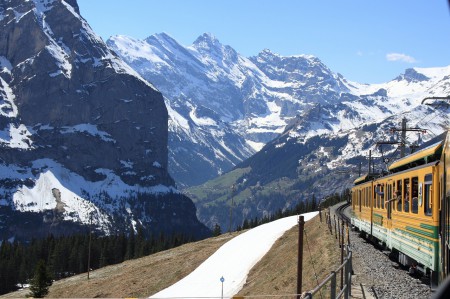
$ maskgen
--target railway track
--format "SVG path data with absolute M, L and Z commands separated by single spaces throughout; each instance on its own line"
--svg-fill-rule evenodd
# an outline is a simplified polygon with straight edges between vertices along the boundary
M 345 210 L 345 209 L 350 206 L 350 203 L 346 203 L 336 208 L 336 212 L 335 212 L 338 216 L 338 217 L 347 222 L 350 223 L 350 218 L 346 215 Z

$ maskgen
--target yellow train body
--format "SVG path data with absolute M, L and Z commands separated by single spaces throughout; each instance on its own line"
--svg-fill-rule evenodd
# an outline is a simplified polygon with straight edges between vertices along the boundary
M 360 230 L 382 242 L 390 249 L 399 253 L 399 261 L 405 265 L 416 263 L 426 270 L 439 271 L 439 252 L 440 248 L 439 229 L 440 201 L 440 177 L 439 158 L 442 152 L 443 144 L 439 143 L 393 163 L 390 168 L 391 174 L 380 177 L 371 176 L 367 175 L 356 180 L 352 192 L 352 206 L 354 214 L 352 218 L 352 224 Z

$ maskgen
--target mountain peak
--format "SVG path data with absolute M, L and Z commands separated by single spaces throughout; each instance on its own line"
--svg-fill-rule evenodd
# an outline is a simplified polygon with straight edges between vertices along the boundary
M 315 56 L 311 55 L 302 54 L 298 55 L 294 55 L 284 56 L 277 53 L 272 52 L 271 50 L 266 48 L 266 49 L 262 50 L 256 57 L 257 60 L 262 61 L 279 61 L 287 59 L 296 59 L 308 61 L 313 62 L 320 62 L 320 59 Z
M 219 48 L 223 45 L 220 42 L 213 34 L 209 33 L 205 33 L 200 36 L 194 41 L 193 46 L 198 49 L 202 49 L 209 50 L 213 48 Z
M 156 39 L 162 41 L 160 40 L 167 41 L 175 41 L 175 39 L 169 34 L 165 32 L 160 32 L 162 33 L 157 33 L 152 35 L 151 37 L 154 37 Z
M 426 81 L 430 79 L 425 75 L 421 73 L 420 73 L 414 68 L 410 68 L 406 69 L 404 74 L 401 75 L 394 79 L 398 81 L 405 80 L 408 82 L 417 82 Z
M 158 47 L 157 45 L 160 45 L 164 47 L 169 49 L 176 48 L 180 48 L 181 46 L 174 38 L 167 33 L 164 32 L 160 33 L 154 34 L 146 38 L 145 41 L 146 42 L 151 45 Z

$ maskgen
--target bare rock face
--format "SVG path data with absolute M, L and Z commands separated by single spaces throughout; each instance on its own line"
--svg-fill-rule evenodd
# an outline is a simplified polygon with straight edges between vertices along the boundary
M 161 229 L 172 231 L 181 230 L 205 233 L 204 227 L 197 221 L 193 203 L 172 187 L 173 181 L 167 171 L 168 114 L 161 93 L 120 60 L 91 29 L 81 16 L 75 0 L 4 0 L 0 4 L 0 213 L 8 216 L 8 220 L 0 223 L 0 237 L 26 235 L 23 225 L 14 220 L 22 217 L 26 213 L 31 213 L 38 223 L 36 230 L 42 225 L 41 234 L 48 233 L 50 229 L 45 224 L 49 213 L 54 213 L 51 223 L 52 227 L 81 227 L 91 219 L 99 230 L 109 233 L 141 226 L 155 232 Z M 162 225 L 157 211 L 163 206 L 155 202 L 166 199 L 192 206 L 180 212 L 175 204 L 170 205 L 179 218 L 188 217 L 192 227 L 186 228 L 169 219 Z

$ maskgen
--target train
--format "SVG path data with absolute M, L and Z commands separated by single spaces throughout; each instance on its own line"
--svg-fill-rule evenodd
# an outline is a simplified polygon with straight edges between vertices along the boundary
M 438 286 L 449 276 L 450 266 L 450 142 L 450 131 L 447 132 L 443 140 L 393 162 L 384 175 L 369 173 L 357 178 L 353 184 L 351 196 L 352 215 L 351 220 L 353 227 L 388 249 L 400 264 L 429 276 L 432 287 Z

